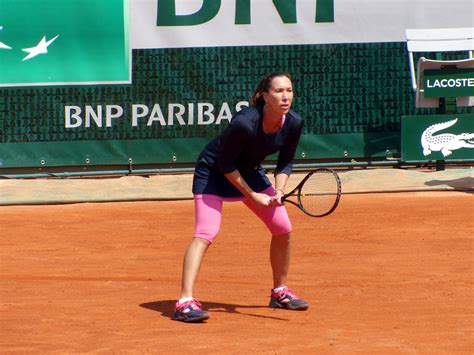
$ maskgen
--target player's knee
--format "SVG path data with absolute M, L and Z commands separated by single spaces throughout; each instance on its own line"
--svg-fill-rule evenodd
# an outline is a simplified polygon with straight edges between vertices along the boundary
M 213 243 L 213 239 L 208 237 L 209 236 L 203 236 L 195 235 L 192 240 L 197 242 L 197 241 L 201 242 L 206 245 L 206 247 L 212 244 Z
M 275 212 L 270 221 L 267 220 L 267 225 L 271 232 L 272 236 L 281 236 L 286 234 L 290 235 L 292 231 L 292 225 L 284 206 L 281 206 L 277 208 L 276 207 Z
M 282 225 L 277 226 L 273 226 L 273 228 L 271 228 L 272 237 L 290 238 L 291 237 L 292 227 L 290 223 Z
M 276 219 L 274 224 L 273 226 L 272 235 L 277 236 L 282 236 L 286 235 L 290 236 L 292 231 L 292 225 L 290 219 L 289 219 L 287 214 L 285 212 L 285 214 L 280 217 L 280 218 Z
M 208 244 L 212 244 L 216 238 L 219 231 L 219 229 L 217 228 L 200 228 L 202 229 L 197 229 L 194 236 L 195 238 L 199 238 L 207 240 L 210 243 Z

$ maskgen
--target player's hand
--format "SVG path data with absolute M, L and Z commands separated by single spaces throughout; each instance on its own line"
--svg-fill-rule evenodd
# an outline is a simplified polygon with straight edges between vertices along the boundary
M 253 193 L 252 195 L 252 199 L 255 205 L 257 206 L 264 207 L 268 207 L 270 206 L 273 198 L 265 194 L 259 193 Z
M 273 196 L 271 198 L 270 206 L 279 206 L 283 204 L 282 198 L 284 195 L 283 191 L 280 189 L 276 189 Z

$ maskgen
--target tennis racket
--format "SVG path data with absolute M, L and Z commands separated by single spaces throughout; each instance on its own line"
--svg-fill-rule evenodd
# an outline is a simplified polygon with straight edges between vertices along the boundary
M 316 217 L 323 217 L 333 212 L 338 205 L 341 194 L 341 184 L 340 179 L 336 172 L 330 169 L 323 168 L 314 170 L 308 173 L 304 178 L 290 193 L 286 194 L 282 197 L 282 202 L 288 202 L 296 206 L 309 216 Z M 288 198 L 296 197 L 296 201 Z

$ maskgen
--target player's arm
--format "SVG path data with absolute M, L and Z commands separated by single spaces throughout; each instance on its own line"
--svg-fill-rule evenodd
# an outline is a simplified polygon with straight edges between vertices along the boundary
M 300 121 L 299 125 L 295 127 L 288 139 L 287 143 L 281 148 L 279 154 L 276 168 L 275 173 L 275 194 L 272 200 L 272 204 L 282 204 L 281 198 L 284 194 L 286 184 L 290 175 L 292 171 L 293 161 L 295 154 L 301 135 L 303 127 L 303 121 Z
M 272 203 L 282 204 L 281 199 L 285 192 L 285 189 L 289 176 L 287 173 L 283 173 L 281 172 L 275 174 L 275 193 L 272 199 Z
M 302 132 L 303 126 L 303 121 L 300 121 L 298 126 L 293 127 L 285 144 L 280 150 L 278 157 L 277 166 L 276 165 L 275 175 L 280 173 L 284 173 L 289 176 L 292 171 L 292 167 L 297 147 L 299 143 Z
M 258 193 L 252 190 L 243 178 L 238 170 L 234 170 L 234 171 L 224 174 L 229 181 L 245 196 L 251 199 L 255 204 L 263 206 L 269 206 L 271 202 L 271 198 L 266 194 Z

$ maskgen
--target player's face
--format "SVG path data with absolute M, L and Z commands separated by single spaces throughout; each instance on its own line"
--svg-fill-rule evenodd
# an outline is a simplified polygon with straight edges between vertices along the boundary
M 290 79 L 285 76 L 279 76 L 273 78 L 271 85 L 268 92 L 263 93 L 263 97 L 266 103 L 267 107 L 273 111 L 282 115 L 287 113 L 291 106 L 293 98 L 293 94 L 292 83 Z

